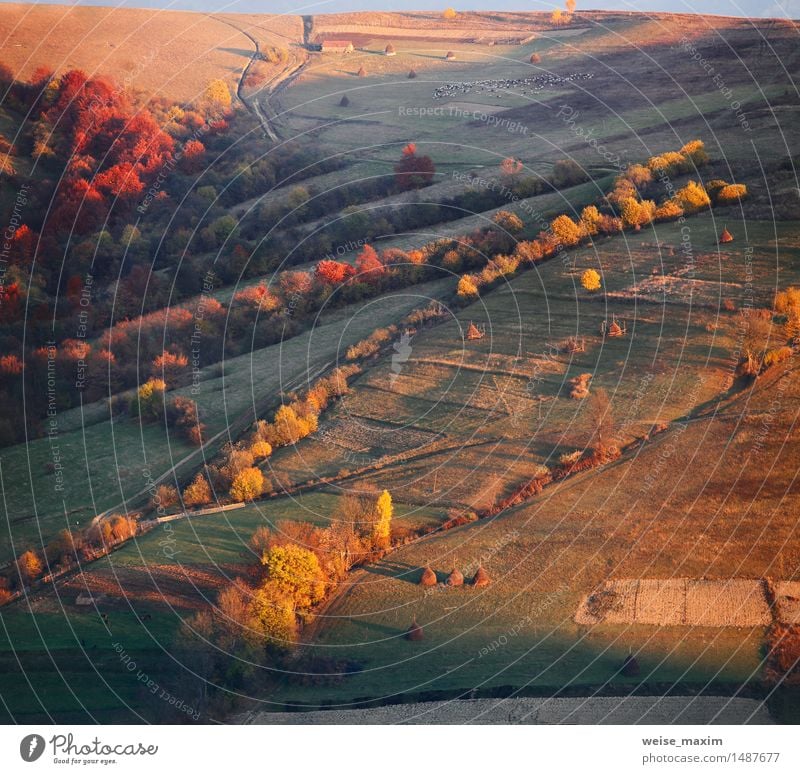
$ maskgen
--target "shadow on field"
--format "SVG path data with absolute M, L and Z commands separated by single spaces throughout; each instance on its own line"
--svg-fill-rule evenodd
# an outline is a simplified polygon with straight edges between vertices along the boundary
M 414 585 L 418 584 L 424 568 L 412 564 L 384 559 L 378 564 L 371 564 L 364 567 L 365 571 L 374 574 L 397 579 Z

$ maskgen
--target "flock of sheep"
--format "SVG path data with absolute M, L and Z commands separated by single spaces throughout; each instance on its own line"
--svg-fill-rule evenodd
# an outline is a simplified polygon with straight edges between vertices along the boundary
M 493 93 L 522 89 L 521 94 L 538 92 L 548 87 L 560 86 L 569 83 L 593 78 L 593 73 L 579 72 L 564 76 L 546 74 L 530 77 L 461 82 L 445 84 L 436 88 L 433 93 L 433 99 L 442 99 L 467 94 L 473 91 Z

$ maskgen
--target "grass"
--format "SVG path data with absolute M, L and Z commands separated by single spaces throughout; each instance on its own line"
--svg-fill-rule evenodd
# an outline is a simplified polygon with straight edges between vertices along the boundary
M 281 519 L 308 520 L 325 527 L 337 506 L 339 494 L 314 492 L 223 513 L 167 523 L 130 542 L 112 554 L 86 567 L 83 574 L 61 581 L 55 590 L 36 595 L 29 608 L 23 601 L 0 612 L 0 667 L 4 674 L 0 706 L 0 720 L 42 717 L 43 707 L 54 717 L 88 720 L 89 716 L 122 722 L 139 722 L 144 716 L 153 720 L 156 709 L 137 678 L 141 671 L 161 685 L 169 684 L 177 668 L 169 654 L 183 618 L 215 600 L 218 581 L 248 573 L 247 565 L 257 561 L 247 543 L 257 526 L 273 525 Z M 413 527 L 434 525 L 442 521 L 443 512 L 431 507 L 421 508 L 395 502 L 395 523 Z M 76 604 L 77 595 L 90 593 L 104 596 L 98 607 L 110 617 L 106 627 L 94 606 L 81 607 Z M 121 659 L 120 647 L 138 666 L 132 673 Z
M 784 382 L 772 373 L 732 401 L 719 401 L 731 387 L 740 327 L 737 312 L 721 311 L 724 300 L 746 305 L 750 281 L 757 305 L 769 305 L 774 288 L 800 281 L 798 223 L 756 220 L 768 192 L 760 165 L 786 156 L 797 130 L 765 104 L 781 98 L 786 85 L 768 55 L 757 59 L 749 70 L 720 52 L 730 98 L 676 45 L 685 29 L 677 20 L 612 18 L 580 35 L 558 38 L 544 34 L 526 46 L 483 47 L 431 41 L 396 41 L 397 57 L 380 56 L 385 40 L 375 38 L 353 57 L 317 56 L 276 102 L 287 135 L 302 133 L 324 154 L 344 154 L 350 165 L 302 184 L 325 188 L 391 172 L 403 144 L 413 140 L 438 166 L 437 184 L 417 194 L 423 203 L 456 194 L 453 172 L 471 170 L 493 180 L 504 156 L 521 158 L 528 169 L 546 174 L 556 159 L 569 156 L 598 173 L 594 182 L 505 207 L 523 213 L 528 237 L 538 230 L 531 208 L 550 218 L 598 199 L 615 170 L 586 138 L 590 135 L 627 164 L 701 136 L 716 161 L 704 174 L 746 181 L 752 192 L 750 203 L 687 220 L 693 257 L 687 262 L 680 225 L 667 223 L 572 251 L 568 262 L 552 261 L 502 284 L 443 324 L 416 334 L 408 360 L 372 362 L 314 436 L 272 455 L 266 468 L 283 481 L 300 485 L 325 476 L 337 481 L 293 498 L 266 499 L 245 509 L 163 525 L 52 589 L 0 612 L 1 711 L 17 720 L 155 720 L 161 713 L 136 676 L 139 671 L 164 686 L 176 670 L 170 651 L 180 620 L 214 599 L 223 581 L 244 572 L 252 530 L 283 517 L 325 523 L 342 488 L 367 484 L 393 492 L 398 527 L 436 526 L 450 509 L 488 509 L 536 472 L 587 441 L 585 405 L 565 395 L 568 379 L 587 372 L 610 393 L 620 444 L 645 437 L 655 425 L 678 423 L 617 463 L 571 478 L 509 512 L 406 545 L 353 576 L 353 583 L 323 612 L 313 653 L 358 661 L 364 670 L 334 683 L 306 687 L 284 682 L 271 699 L 289 704 L 332 702 L 494 687 L 548 693 L 653 689 L 726 691 L 759 678 L 764 631 L 628 625 L 580 627 L 573 618 L 582 596 L 608 579 L 651 577 L 788 577 L 800 561 L 792 516 L 798 503 L 792 481 L 797 453 L 789 409 L 800 394 L 800 378 L 790 363 Z M 146 468 L 156 477 L 177 463 L 180 479 L 200 465 L 201 456 L 157 427 L 110 420 L 102 403 L 62 414 L 57 442 L 66 468 L 62 493 L 44 467 L 54 458 L 47 438 L 2 451 L 7 528 L 0 544 L 0 561 L 143 490 Z M 323 315 L 311 332 L 204 370 L 197 397 L 210 435 L 235 436 L 287 391 L 302 385 L 376 327 L 396 322 L 427 298 L 447 298 L 455 282 L 445 280 Z M 408 116 L 405 108 L 447 107 L 431 97 L 441 82 L 594 71 L 592 81 L 531 95 L 468 94 L 457 97 L 523 128 L 516 130 L 448 112 Z M 249 42 L 238 36 L 237 51 L 214 50 L 201 67 L 181 66 L 174 77 L 137 84 L 177 94 L 223 68 L 229 81 L 246 59 Z M 487 589 L 423 590 L 413 581 L 428 563 L 441 575 L 481 562 L 494 580 Z M 380 241 L 380 246 L 412 247 L 439 236 L 458 236 L 486 223 L 491 211 Z M 638 296 L 634 288 L 661 274 L 693 280 L 693 298 Z M 111 628 L 74 600 L 87 589 L 104 594 Z M 718 29 L 746 44 L 746 22 L 705 19 L 709 42 Z M 600 269 L 606 295 L 587 295 L 578 284 L 581 270 Z M 573 334 L 587 337 L 586 353 L 555 355 L 549 346 Z M 615 315 L 629 325 L 626 338 L 603 340 L 598 326 Z M 639 681 L 620 677 L 617 670 L 630 647 L 643 667 Z M 778 385 L 786 398 L 777 423 L 763 431 Z M 486 338 L 465 344 L 462 333 L 470 321 L 486 324 Z M 770 34 L 778 55 L 796 61 L 790 37 Z M 421 644 L 401 639 L 414 615 L 426 631 Z M 100 46 L 90 46 L 92 70 L 117 61 Z M 731 99 L 745 104 L 753 133 L 742 132 Z M 556 114 L 565 103 L 578 113 L 577 132 Z M 726 223 L 737 240 L 719 251 L 715 237 Z M 138 672 L 128 673 L 114 642 L 135 660 Z M 219 22 L 193 20 L 218 37 Z M 440 58 L 450 47 L 460 52 L 456 63 Z M 532 51 L 544 54 L 538 69 L 527 62 Z M 337 105 L 344 92 L 352 102 L 347 110 Z M 363 62 L 369 75 L 353 76 Z M 78 9 L 87 19 L 99 9 Z
M 0 543 L 0 561 L 45 542 L 67 526 L 83 526 L 95 515 L 148 488 L 148 470 L 155 480 L 177 464 L 179 481 L 203 462 L 199 452 L 173 433 L 155 425 L 141 425 L 125 417 L 110 423 L 105 412 L 95 408 L 91 410 L 98 421 L 60 433 L 53 444 L 59 451 L 64 469 L 63 480 L 45 472 L 46 463 L 54 461 L 50 441 L 45 438 L 3 449 L 1 460 L 4 486 L 6 529 Z M 282 343 L 225 361 L 222 376 L 218 365 L 203 369 L 196 394 L 185 387 L 176 391 L 196 399 L 210 437 L 222 432 L 221 440 L 226 440 L 229 427 L 233 438 L 279 401 L 280 393 L 304 385 L 317 371 L 341 358 L 347 347 L 367 336 L 374 328 L 396 322 L 428 298 L 438 298 L 452 291 L 453 280 L 445 279 L 386 296 L 377 304 L 367 301 L 322 315 L 314 328 Z M 146 490 L 133 508 L 149 497 Z M 191 453 L 195 455 L 186 463 L 178 465 Z

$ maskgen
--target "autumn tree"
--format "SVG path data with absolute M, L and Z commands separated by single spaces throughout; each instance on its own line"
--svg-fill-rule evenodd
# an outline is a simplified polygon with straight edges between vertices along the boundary
M 286 651 L 296 642 L 298 636 L 297 619 L 295 611 L 296 606 L 290 594 L 285 591 L 275 582 L 267 580 L 254 592 L 249 607 L 248 613 L 263 638 L 264 645 L 268 652 L 279 653 Z
M 183 501 L 186 506 L 194 506 L 207 504 L 212 501 L 212 493 L 210 485 L 206 477 L 202 472 L 198 472 L 192 482 L 184 489 L 183 496 Z
M 747 193 L 747 187 L 743 184 L 727 184 L 718 191 L 716 195 L 717 204 L 723 205 L 736 203 L 746 197 Z
M 500 169 L 502 176 L 508 179 L 512 183 L 523 170 L 523 163 L 519 160 L 512 157 L 507 157 L 500 163 Z
M 375 522 L 373 530 L 373 543 L 376 548 L 385 549 L 389 547 L 391 542 L 391 525 L 393 514 L 393 508 L 391 494 L 385 489 L 378 498 L 375 504 Z
M 255 499 L 263 493 L 265 482 L 262 471 L 256 467 L 249 467 L 240 471 L 234 478 L 231 486 L 230 493 L 233 498 L 238 501 L 247 501 Z
M 179 497 L 177 489 L 174 486 L 166 484 L 161 484 L 156 489 L 151 499 L 151 505 L 155 508 L 169 508 L 175 505 L 179 502 Z
M 444 19 L 449 20 L 455 19 L 457 17 L 457 13 L 455 9 L 451 7 L 447 7 L 442 14 Z
M 583 236 L 583 232 L 579 224 L 574 221 L 567 214 L 562 214 L 554 219 L 551 224 L 551 228 L 552 232 L 561 245 L 565 247 L 572 247 L 578 244 Z
M 493 222 L 502 230 L 511 234 L 515 234 L 519 232 L 524 228 L 524 224 L 520 217 L 514 213 L 504 210 L 499 210 L 492 218 Z
M 165 400 L 166 382 L 158 378 L 151 378 L 139 387 L 135 396 L 131 401 L 129 409 L 132 416 L 138 416 L 145 420 L 154 420 L 162 417 L 165 409 Z
M 403 149 L 400 162 L 394 167 L 396 184 L 401 191 L 411 190 L 423 187 L 431 182 L 435 173 L 435 166 L 430 157 L 423 155 L 417 155 L 417 149 L 415 143 L 409 143 Z
M 264 459 L 268 457 L 272 454 L 272 447 L 269 442 L 262 440 L 255 440 L 250 447 L 250 451 L 255 459 Z
M 220 79 L 214 79 L 208 85 L 204 94 L 204 98 L 208 111 L 214 116 L 218 116 L 223 114 L 230 110 L 232 102 L 231 94 L 228 86 L 224 80 Z
M 18 572 L 23 584 L 28 585 L 42 575 L 43 565 L 41 560 L 37 553 L 32 550 L 28 550 L 19 556 L 16 563 Z
M 307 549 L 296 545 L 287 545 L 270 548 L 262 558 L 266 579 L 272 583 L 277 590 L 288 595 L 296 612 L 306 610 L 323 599 L 325 591 L 325 579 L 316 555 Z
M 457 288 L 457 294 L 459 298 L 466 299 L 470 299 L 478 297 L 479 291 L 474 279 L 471 275 L 465 274 L 460 279 Z
M 709 207 L 711 203 L 709 195 L 703 186 L 695 181 L 691 180 L 685 186 L 676 192 L 675 198 L 678 203 L 687 214 L 694 213 L 705 209 Z
M 600 229 L 600 225 L 602 218 L 601 214 L 595 205 L 589 205 L 582 210 L 580 218 L 580 224 L 581 228 L 587 235 L 592 236 L 597 235 Z
M 588 173 L 578 163 L 571 159 L 561 159 L 555 162 L 551 175 L 552 184 L 557 188 L 570 187 L 585 182 L 589 179 Z
M 366 245 L 356 259 L 355 266 L 356 276 L 359 281 L 375 284 L 380 281 L 384 274 L 385 269 L 375 249 L 370 245 Z
M 581 283 L 584 288 L 585 289 L 590 292 L 595 292 L 601 288 L 601 275 L 594 269 L 586 269 L 581 276 Z
M 186 374 L 188 366 L 188 357 L 182 354 L 165 350 L 154 358 L 151 370 L 151 374 L 154 379 L 160 379 L 169 384 L 174 385 Z

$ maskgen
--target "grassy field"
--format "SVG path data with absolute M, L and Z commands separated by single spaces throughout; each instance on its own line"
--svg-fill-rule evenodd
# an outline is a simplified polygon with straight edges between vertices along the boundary
M 744 204 L 602 240 L 520 274 L 411 338 L 408 356 L 369 361 L 347 396 L 322 418 L 317 434 L 276 452 L 262 466 L 269 476 L 302 492 L 292 497 L 266 498 L 242 509 L 162 525 L 68 579 L 0 612 L 0 719 L 139 722 L 164 716 L 143 687 L 140 673 L 166 687 L 179 669 L 172 650 L 181 619 L 202 609 L 254 559 L 247 543 L 256 527 L 289 518 L 326 525 L 343 491 L 364 485 L 392 491 L 397 533 L 436 526 L 455 512 L 489 510 L 563 454 L 583 449 L 589 438 L 586 402 L 569 398 L 569 380 L 587 372 L 611 397 L 616 442 L 628 450 L 619 461 L 548 487 L 538 496 L 500 515 L 414 541 L 355 573 L 313 627 L 312 653 L 356 662 L 362 671 L 312 686 L 283 679 L 266 701 L 281 705 L 333 705 L 475 691 L 594 694 L 631 690 L 730 691 L 743 684 L 758 692 L 764 657 L 764 629 L 574 622 L 582 598 L 608 581 L 646 578 L 795 579 L 798 565 L 795 413 L 800 397 L 800 374 L 793 360 L 747 388 L 734 377 L 742 335 L 741 308 L 770 306 L 775 290 L 800 282 L 800 217 L 790 169 L 776 165 L 797 146 L 796 108 L 785 95 L 790 83 L 774 57 L 796 70 L 800 55 L 787 27 L 770 29 L 774 52 L 762 51 L 744 20 L 591 14 L 563 34 L 547 29 L 541 18 L 500 16 L 496 45 L 472 42 L 471 14 L 443 39 L 413 34 L 416 21 L 429 31 L 430 21 L 403 14 L 388 34 L 376 18 L 314 18 L 313 35 L 352 36 L 358 47 L 353 55 L 312 54 L 298 76 L 276 94 L 258 96 L 285 136 L 347 161 L 342 168 L 302 182 L 319 192 L 392 173 L 403 144 L 413 141 L 438 167 L 432 187 L 358 205 L 372 217 L 416 201 L 429 207 L 466 190 L 453 173 L 473 172 L 489 184 L 500 184 L 499 161 L 514 155 L 530 173 L 548 175 L 556 161 L 570 156 L 592 172 L 593 181 L 505 205 L 523 216 L 526 238 L 538 233 L 542 220 L 598 200 L 620 167 L 701 137 L 713 160 L 701 175 L 746 182 L 751 194 Z M 148 475 L 183 482 L 222 445 L 317 374 L 343 360 L 348 346 L 433 300 L 453 296 L 455 276 L 323 314 L 305 334 L 203 370 L 196 398 L 211 441 L 199 451 L 156 426 L 110 417 L 103 402 L 60 414 L 58 436 L 4 449 L 0 458 L 6 522 L 0 562 L 126 500 L 138 508 L 147 497 Z M 48 46 L 67 65 L 116 74 L 134 71 L 132 85 L 177 99 L 191 97 L 215 76 L 234 84 L 252 50 L 245 29 L 263 45 L 286 45 L 300 58 L 301 17 L 203 16 L 108 10 L 91 45 L 76 45 L 100 10 L 5 6 L 0 19 L 20 68 L 35 24 L 53 29 L 22 69 L 33 67 Z M 441 84 L 591 72 L 593 78 L 531 90 L 473 90 L 445 99 L 432 98 Z M 440 237 L 458 237 L 490 222 L 494 209 L 376 240 L 379 247 L 414 247 Z M 470 576 L 481 563 L 494 580 L 486 589 L 417 586 L 420 570 L 430 564 L 442 581 L 455 565 Z M 708 59 L 725 72 L 725 93 L 679 44 L 684 35 L 709 47 Z M 154 57 L 137 70 L 135 28 L 145 32 L 175 17 L 152 37 Z M 299 251 L 308 232 L 331 227 L 339 212 L 294 230 Z M 617 670 L 630 649 L 642 665 L 639 678 L 622 678 Z M 599 270 L 604 290 L 591 295 L 579 285 L 586 268 Z M 193 46 L 179 55 L 159 37 L 170 29 Z M 625 337 L 604 338 L 600 327 L 614 318 L 627 327 Z M 56 444 L 65 463 L 63 482 L 48 471 Z M 585 351 L 569 354 L 561 346 L 570 335 L 585 339 Z M 402 636 L 414 618 L 425 628 L 422 643 Z M 520 26 L 538 36 L 525 44 L 508 44 Z M 483 340 L 464 340 L 470 321 L 486 328 Z M 743 61 L 715 42 L 719 34 L 743 54 Z M 96 607 L 76 604 L 84 593 L 102 596 Z M 730 245 L 716 245 L 724 225 L 736 236 Z M 733 103 L 742 105 L 752 131 L 744 131 Z M 394 58 L 382 55 L 387 41 L 398 49 Z M 257 201 L 234 204 L 237 217 Z M 279 190 L 262 198 L 273 204 L 286 193 Z M 121 652 L 137 663 L 129 672 Z
M 258 526 L 273 526 L 282 519 L 307 520 L 325 527 L 337 506 L 339 494 L 312 493 L 261 503 L 230 512 L 165 523 L 106 557 L 86 567 L 84 572 L 58 582 L 55 588 L 0 613 L 0 668 L 4 673 L 0 722 L 43 715 L 43 706 L 52 716 L 86 721 L 93 717 L 125 722 L 158 719 L 158 706 L 149 701 L 138 677 L 140 672 L 166 686 L 180 667 L 169 658 L 182 618 L 214 602 L 221 580 L 246 575 L 255 559 L 248 541 Z M 395 503 L 395 519 L 408 527 L 433 526 L 441 521 L 444 513 L 434 508 Z M 133 659 L 138 669 L 130 672 L 117 646 Z M 83 607 L 76 602 L 80 596 L 91 595 L 96 602 Z M 107 625 L 101 620 L 100 613 L 108 615 Z
M 0 542 L 0 562 L 32 545 L 39 546 L 67 526 L 86 525 L 94 515 L 142 492 L 136 507 L 147 498 L 148 472 L 156 479 L 176 467 L 179 481 L 203 463 L 200 451 L 161 426 L 142 424 L 125 417 L 110 421 L 102 407 L 89 408 L 86 413 L 95 421 L 77 421 L 81 415 L 72 409 L 65 429 L 51 445 L 59 450 L 65 469 L 61 480 L 45 469 L 54 452 L 47 437 L 4 449 L 1 457 L 5 499 L 5 537 Z M 197 392 L 190 395 L 198 404 L 210 438 L 219 435 L 218 441 L 209 444 L 206 453 L 228 439 L 228 429 L 234 438 L 278 401 L 281 392 L 300 387 L 320 370 L 342 358 L 347 347 L 367 336 L 374 327 L 393 323 L 418 306 L 452 292 L 454 281 L 446 278 L 382 298 L 379 305 L 367 302 L 353 305 L 320 317 L 313 329 L 279 344 L 226 360 L 223 367 L 213 365 L 202 371 Z M 189 395 L 189 387 L 175 391 Z
M 800 561 L 792 513 L 799 503 L 793 468 L 797 452 L 794 403 L 800 395 L 800 372 L 792 368 L 765 379 L 755 390 L 745 392 L 717 414 L 687 423 L 685 431 L 669 431 L 621 462 L 579 476 L 502 515 L 423 540 L 362 571 L 354 585 L 329 609 L 314 645 L 318 652 L 357 659 L 365 670 L 334 687 L 285 688 L 286 700 L 343 704 L 368 696 L 386 699 L 401 694 L 482 686 L 564 689 L 582 686 L 595 690 L 645 683 L 651 686 L 675 684 L 720 690 L 747 682 L 758 684 L 763 654 L 763 628 L 730 629 L 676 626 L 615 625 L 579 626 L 573 619 L 582 596 L 606 578 L 655 577 L 778 577 L 792 574 Z M 416 584 L 421 568 L 429 564 L 444 578 L 452 566 L 474 569 L 481 562 L 494 581 L 487 589 L 423 589 Z M 758 429 L 778 389 L 786 401 L 764 444 L 757 445 Z M 643 669 L 639 678 L 622 678 L 617 672 L 630 647 Z M 424 627 L 425 641 L 415 644 L 402 638 L 413 617 Z M 771 467 L 758 465 L 758 459 L 769 460 Z

